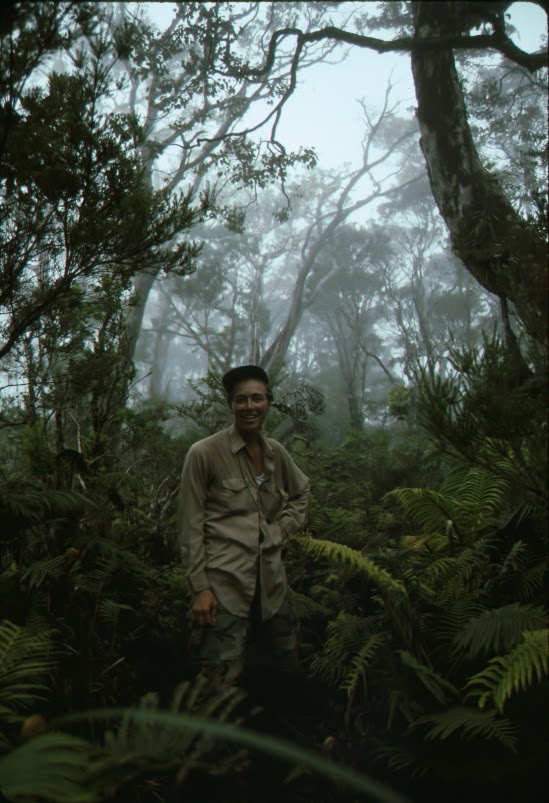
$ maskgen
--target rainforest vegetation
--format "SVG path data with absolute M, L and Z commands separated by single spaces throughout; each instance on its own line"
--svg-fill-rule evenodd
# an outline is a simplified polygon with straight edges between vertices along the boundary
M 0 15 L 0 791 L 3 800 L 57 803 L 355 801 L 545 801 L 547 732 L 547 52 L 520 48 L 506 2 L 387 2 L 167 3 L 157 25 L 153 3 L 45 2 L 4 3 Z M 241 687 L 203 695 L 188 644 L 189 593 L 174 537 L 180 467 L 192 442 L 230 423 L 219 378 L 231 365 L 259 362 L 271 376 L 275 399 L 266 425 L 312 480 L 306 529 L 284 543 L 285 563 L 300 617 L 302 674 L 291 685 L 263 667 L 258 643 Z M 415 91 L 415 109 L 403 108 L 390 84 L 372 100 L 372 73 L 354 74 L 362 126 L 360 163 L 346 162 L 346 141 L 336 147 L 338 160 L 326 166 L 307 140 L 291 148 L 279 133 L 300 81 L 359 52 L 409 59 Z

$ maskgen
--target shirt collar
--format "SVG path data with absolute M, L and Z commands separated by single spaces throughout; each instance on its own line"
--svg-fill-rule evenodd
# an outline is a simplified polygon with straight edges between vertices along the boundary
M 246 444 L 233 422 L 233 424 L 227 429 L 232 453 L 235 454 L 242 449 L 246 447 Z M 266 456 L 272 457 L 273 451 L 264 435 L 260 432 L 259 437 L 262 448 Z

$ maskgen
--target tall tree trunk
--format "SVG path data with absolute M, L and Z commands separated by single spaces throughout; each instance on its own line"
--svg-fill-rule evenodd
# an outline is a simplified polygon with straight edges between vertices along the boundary
M 513 208 L 498 183 L 482 165 L 471 134 L 464 101 L 452 50 L 418 49 L 412 51 L 411 58 L 418 107 L 417 112 L 421 134 L 420 144 L 426 161 L 430 183 L 435 200 L 450 232 L 453 250 L 476 279 L 490 292 L 513 303 L 518 316 L 531 337 L 543 344 L 547 343 L 547 255 L 544 241 L 528 227 Z M 421 1 L 412 3 L 416 38 L 437 37 L 455 33 L 456 8 L 460 3 L 437 3 Z

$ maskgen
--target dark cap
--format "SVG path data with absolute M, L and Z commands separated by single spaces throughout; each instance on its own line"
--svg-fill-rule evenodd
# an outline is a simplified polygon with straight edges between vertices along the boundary
M 269 383 L 268 377 L 264 369 L 259 366 L 252 364 L 236 367 L 230 370 L 222 377 L 222 383 L 225 390 L 229 395 L 235 387 L 239 382 L 249 379 L 257 379 L 268 385 Z

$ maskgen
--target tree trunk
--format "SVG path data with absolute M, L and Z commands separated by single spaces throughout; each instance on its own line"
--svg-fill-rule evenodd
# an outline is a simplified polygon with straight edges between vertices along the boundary
M 471 135 L 465 105 L 452 50 L 412 50 L 411 59 L 418 107 L 417 112 L 421 134 L 420 144 L 425 158 L 432 192 L 441 214 L 449 229 L 454 252 L 478 281 L 490 292 L 513 303 L 517 314 L 529 335 L 545 345 L 547 341 L 547 256 L 545 242 L 528 227 L 513 208 L 495 178 L 483 167 Z M 412 3 L 416 38 L 438 37 L 455 32 L 456 3 L 438 3 L 420 1 Z

